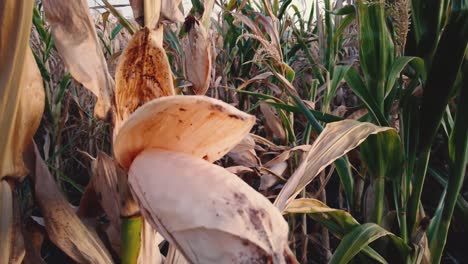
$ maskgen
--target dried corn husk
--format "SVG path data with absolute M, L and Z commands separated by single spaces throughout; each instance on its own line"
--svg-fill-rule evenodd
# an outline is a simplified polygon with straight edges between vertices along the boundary
M 133 162 L 129 171 L 129 183 L 135 196 L 140 203 L 145 218 L 162 233 L 165 238 L 175 245 L 191 263 L 262 263 L 268 260 L 274 263 L 286 263 L 285 255 L 288 250 L 288 227 L 280 212 L 262 195 L 253 189 L 239 178 L 220 167 L 204 160 L 195 158 L 186 154 L 155 149 L 143 151 Z M 173 194 L 177 193 L 183 193 L 183 198 Z M 207 191 L 207 186 L 215 187 Z
M 185 22 L 185 27 L 187 34 L 184 38 L 182 43 L 184 52 L 185 70 L 187 78 L 192 84 L 191 90 L 195 94 L 200 95 L 204 95 L 208 89 L 210 84 L 211 67 L 211 42 L 205 29 L 196 18 L 192 16 L 188 16 Z
M 162 96 L 175 95 L 171 70 L 167 56 L 162 46 L 163 36 L 162 27 L 156 30 L 152 30 L 145 28 L 136 33 L 121 56 L 116 71 L 116 121 L 115 130 L 117 131 L 123 121 L 139 107 L 147 102 Z
M 44 0 L 43 3 L 45 12 L 55 41 L 55 45 L 61 56 L 66 66 L 74 78 L 97 96 L 97 101 L 94 111 L 94 115 L 98 118 L 103 119 L 107 119 L 111 106 L 111 99 L 113 96 L 114 82 L 108 71 L 107 64 L 104 57 L 100 43 L 97 36 L 94 23 L 91 17 L 87 2 L 84 0 L 64 1 L 60 0 Z
M 146 148 L 157 148 L 171 150 L 186 153 L 196 157 L 205 159 L 211 162 L 217 160 L 223 156 L 244 138 L 255 123 L 255 117 L 247 114 L 224 102 L 204 96 L 168 96 L 151 101 L 136 110 L 125 122 L 116 136 L 114 143 L 114 150 L 115 158 L 123 168 L 128 169 L 134 158 Z

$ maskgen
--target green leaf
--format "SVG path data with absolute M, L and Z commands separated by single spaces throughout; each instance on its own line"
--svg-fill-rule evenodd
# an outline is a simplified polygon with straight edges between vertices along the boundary
M 291 202 L 283 212 L 285 214 L 295 214 L 297 213 L 306 214 L 315 221 L 323 225 L 339 238 L 345 237 L 344 236 L 360 225 L 357 220 L 352 217 L 352 215 L 345 211 L 328 207 L 327 205 L 316 199 L 303 198 L 297 199 Z M 365 246 L 362 251 L 368 256 L 381 263 L 387 263 L 385 259 L 379 254 L 368 246 Z
M 388 77 L 387 80 L 385 91 L 385 97 L 387 97 L 390 93 L 396 81 L 400 74 L 407 65 L 412 62 L 417 74 L 424 74 L 425 72 L 424 66 L 424 62 L 421 58 L 415 57 L 410 57 L 402 56 L 404 57 L 400 57 L 396 60 L 394 62 L 392 66 Z
M 381 111 L 384 112 L 385 83 L 394 57 L 394 45 L 389 31 L 387 27 L 385 18 L 384 1 L 377 1 L 357 0 L 357 8 L 359 32 L 359 49 L 360 65 L 364 74 L 367 89 Z
M 349 233 L 345 235 L 343 239 L 335 251 L 329 264 L 343 264 L 347 263 L 356 255 L 372 242 L 384 236 L 389 236 L 398 249 L 400 254 L 405 255 L 409 253 L 410 247 L 404 243 L 401 239 L 390 232 L 384 229 L 378 225 L 373 223 L 368 223 L 356 227 Z
M 338 15 L 349 15 L 354 13 L 354 14 L 356 13 L 356 9 L 354 5 L 347 5 L 337 10 L 333 11 L 327 11 L 326 9 L 326 12 L 330 12 L 331 14 Z
M 350 68 L 352 66 L 347 66 L 337 65 L 339 66 L 335 66 L 333 77 L 331 81 L 330 91 L 328 91 L 323 103 L 325 106 L 329 106 L 335 94 L 336 90 L 343 79 L 347 72 Z
M 345 80 L 356 95 L 367 107 L 367 108 L 372 115 L 376 123 L 380 125 L 387 126 L 388 122 L 381 111 L 377 103 L 366 87 L 359 74 L 355 68 L 350 68 L 347 72 L 345 76 Z

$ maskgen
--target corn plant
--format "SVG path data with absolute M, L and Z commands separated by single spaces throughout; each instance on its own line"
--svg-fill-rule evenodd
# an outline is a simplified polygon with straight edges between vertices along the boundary
M 467 218 L 468 208 L 463 188 L 468 157 L 467 83 L 468 5 L 465 0 L 405 0 L 307 1 L 307 9 L 292 0 L 230 1 L 192 0 L 188 10 L 180 0 L 130 0 L 134 19 L 124 17 L 109 1 L 103 0 L 102 16 L 92 16 L 86 1 L 7 1 L 0 2 L 0 92 L 1 96 L 0 187 L 0 263 L 46 263 L 55 261 L 89 263 L 445 263 L 445 257 L 458 258 L 459 253 L 447 240 Z M 434 196 L 434 188 L 440 190 L 441 196 Z M 44 238 L 56 246 L 42 244 Z M 75 211 L 69 204 L 79 204 Z

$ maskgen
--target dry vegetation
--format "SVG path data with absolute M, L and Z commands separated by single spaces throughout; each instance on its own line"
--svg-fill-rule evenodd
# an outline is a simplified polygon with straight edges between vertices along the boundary
M 468 153 L 468 0 L 381 0 L 324 0 L 324 10 L 314 0 L 309 10 L 300 10 L 289 0 L 194 0 L 186 18 L 179 0 L 130 0 L 135 19 L 127 19 L 105 0 L 104 13 L 92 16 L 85 0 L 1 0 L 0 5 L 0 229 L 0 263 L 434 263 L 464 263 L 467 258 L 468 190 L 465 181 Z

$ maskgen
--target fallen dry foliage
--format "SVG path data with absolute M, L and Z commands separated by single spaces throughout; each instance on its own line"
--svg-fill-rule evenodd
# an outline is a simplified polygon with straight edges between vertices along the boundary
M 34 145 L 28 154 L 28 166 L 34 182 L 35 198 L 41 210 L 44 220 L 45 228 L 49 238 L 52 242 L 74 260 L 80 263 L 112 263 L 112 260 L 106 248 L 98 237 L 96 233 L 85 226 L 75 213 L 59 189 L 51 175 L 45 163 L 42 159 L 36 147 Z

